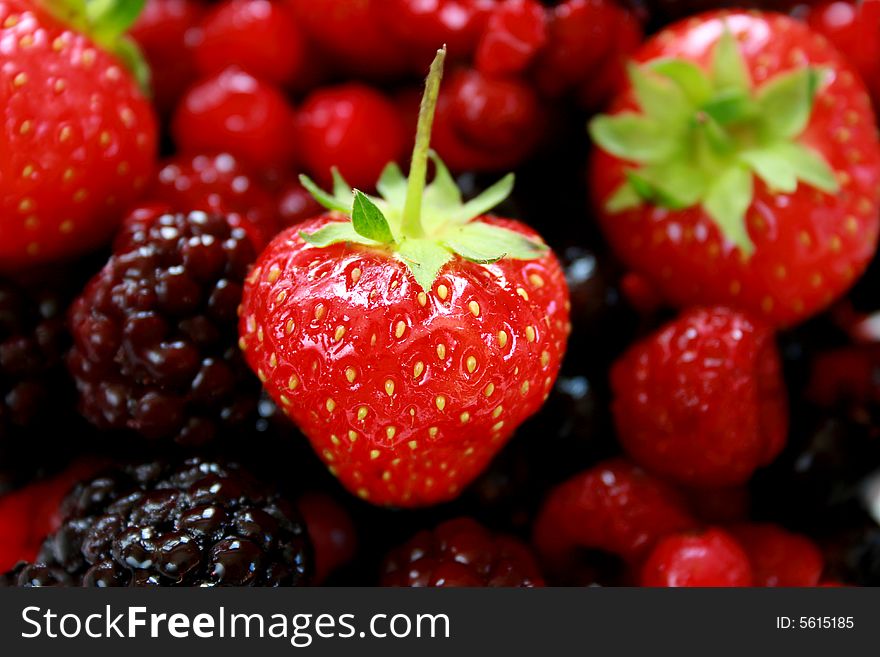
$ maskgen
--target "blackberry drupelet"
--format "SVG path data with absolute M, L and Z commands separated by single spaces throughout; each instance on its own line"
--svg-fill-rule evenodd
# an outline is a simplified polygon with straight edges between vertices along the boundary
M 381 582 L 382 586 L 427 587 L 529 587 L 544 586 L 543 578 L 529 549 L 516 538 L 492 533 L 470 518 L 459 518 L 442 523 L 432 531 L 423 531 L 389 554 L 385 561 Z
M 175 464 L 157 462 L 129 465 L 109 470 L 74 488 L 61 505 L 62 525 L 56 533 L 45 540 L 36 564 L 20 564 L 0 582 L 13 586 L 182 586 L 293 586 L 309 584 L 313 571 L 312 550 L 304 524 L 295 507 L 237 465 L 194 458 Z
M 231 226 L 224 216 L 193 212 L 189 214 L 163 214 L 148 222 L 141 219 L 123 232 L 112 257 L 73 305 L 69 318 L 75 343 L 67 362 L 79 389 L 81 413 L 101 429 L 131 429 L 151 440 L 171 440 L 186 446 L 208 444 L 226 427 L 240 426 L 254 418 L 261 387 L 243 361 L 237 345 L 237 311 L 244 279 L 256 252 L 244 228 Z

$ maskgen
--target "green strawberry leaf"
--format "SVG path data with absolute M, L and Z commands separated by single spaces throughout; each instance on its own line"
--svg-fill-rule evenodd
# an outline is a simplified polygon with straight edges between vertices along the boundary
M 647 167 L 627 172 L 627 178 L 634 191 L 644 200 L 654 202 L 671 209 L 683 209 L 698 203 L 706 190 L 706 180 L 703 173 L 685 161 L 676 161 L 661 166 Z
M 781 73 L 769 80 L 757 90 L 756 98 L 760 113 L 761 125 L 764 138 L 775 139 L 789 139 L 800 135 L 806 127 L 809 121 L 820 79 L 819 71 L 813 67 L 805 67 Z
M 680 120 L 692 113 L 692 109 L 682 89 L 672 81 L 630 62 L 627 69 L 629 78 L 639 105 L 646 116 L 661 122 L 676 121 Z
M 302 239 L 311 245 L 322 248 L 340 242 L 350 242 L 366 244 L 374 244 L 374 242 L 367 240 L 356 232 L 353 225 L 350 221 L 341 221 L 329 223 L 313 233 L 306 233 L 301 231 L 299 234 Z
M 744 254 L 749 255 L 754 251 L 754 246 L 748 234 L 746 226 L 746 212 L 751 203 L 753 195 L 753 175 L 746 167 L 739 165 L 730 167 L 719 175 L 711 184 L 702 203 L 703 208 L 711 217 L 727 240 L 741 249 Z
M 650 69 L 676 83 L 692 105 L 696 107 L 701 106 L 709 100 L 713 93 L 712 82 L 704 72 L 695 64 L 687 60 L 672 58 L 663 58 L 652 61 L 647 65 Z
M 613 214 L 640 207 L 643 203 L 643 199 L 629 181 L 627 181 L 619 186 L 606 200 L 604 206 L 607 211 Z
M 382 244 L 390 244 L 395 241 L 385 216 L 375 203 L 366 195 L 358 190 L 354 190 L 354 198 L 351 215 L 351 223 L 358 234 L 366 238 Z
M 331 172 L 333 183 L 333 196 L 338 199 L 348 198 L 352 192 L 352 188 L 340 173 L 336 166 L 331 167 Z
M 298 178 L 303 186 L 313 197 L 317 202 L 328 210 L 340 212 L 349 215 L 352 211 L 352 207 L 350 202 L 346 202 L 341 200 L 335 196 L 329 194 L 323 190 L 308 177 L 302 174 Z
M 152 96 L 151 83 L 151 72 L 148 64 L 139 46 L 135 40 L 127 36 L 124 36 L 117 39 L 113 47 L 113 51 L 123 64 L 131 73 L 143 92 L 149 96 Z
M 462 224 L 486 213 L 505 200 L 511 193 L 514 187 L 515 177 L 513 173 L 509 173 L 500 180 L 492 185 L 477 196 L 464 204 L 449 214 L 448 222 L 452 224 Z
M 146 4 L 146 0 L 86 0 L 86 14 L 91 27 L 90 32 L 91 36 L 100 42 L 113 40 L 122 35 L 134 24 Z
M 739 159 L 743 162 L 759 177 L 763 180 L 769 189 L 781 193 L 793 193 L 797 187 L 797 176 L 790 162 L 772 146 L 740 152 Z
M 417 282 L 424 291 L 430 291 L 442 267 L 454 257 L 450 251 L 432 240 L 426 239 L 406 239 L 400 243 L 397 252 L 398 257 L 402 259 L 412 273 Z
M 539 258 L 546 254 L 548 248 L 545 244 L 534 241 L 521 234 L 499 226 L 477 221 L 461 226 L 450 232 L 444 241 L 447 247 L 464 258 L 479 263 L 493 263 L 505 257 L 519 260 L 529 260 Z
M 832 169 L 821 155 L 807 146 L 795 143 L 781 142 L 774 147 L 781 157 L 785 158 L 793 170 L 798 179 L 826 193 L 835 194 L 840 191 L 839 183 Z
M 396 162 L 391 162 L 384 167 L 376 186 L 377 190 L 382 197 L 389 205 L 397 207 L 402 207 L 405 200 L 407 185 L 406 179 Z
M 752 89 L 752 81 L 746 64 L 738 45 L 736 38 L 725 24 L 723 32 L 713 49 L 712 58 L 712 78 L 715 88 L 719 91 L 731 89 L 745 91 Z
M 659 162 L 670 157 L 679 146 L 679 140 L 676 133 L 657 120 L 631 112 L 624 112 L 613 116 L 601 115 L 593 119 L 589 125 L 590 136 L 602 149 L 622 159 L 643 163 Z
M 720 124 L 725 125 L 732 123 L 741 122 L 755 116 L 759 108 L 748 92 L 744 90 L 733 88 L 728 88 L 719 92 L 703 106 L 703 111 Z
M 439 214 L 449 212 L 462 206 L 462 195 L 454 179 L 446 166 L 435 152 L 431 149 L 429 156 L 435 167 L 435 174 L 433 180 L 425 189 L 423 200 L 423 204 L 426 210 L 430 209 Z M 503 197 L 498 202 L 504 201 Z

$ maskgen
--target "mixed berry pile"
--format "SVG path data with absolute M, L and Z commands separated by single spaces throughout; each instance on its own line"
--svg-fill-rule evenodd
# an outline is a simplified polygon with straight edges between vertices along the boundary
M 0 586 L 831 586 L 880 584 L 880 260 L 880 141 L 874 108 L 880 100 L 880 0 L 723 2 L 715 0 L 0 0 L 0 229 Z

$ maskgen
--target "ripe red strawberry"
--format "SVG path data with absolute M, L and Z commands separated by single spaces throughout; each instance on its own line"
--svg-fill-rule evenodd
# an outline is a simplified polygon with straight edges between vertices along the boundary
M 623 459 L 612 459 L 598 464 L 560 484 L 552 490 L 543 504 L 534 524 L 534 544 L 547 568 L 564 576 L 570 575 L 581 553 L 588 551 L 600 551 L 614 555 L 630 563 L 639 562 L 661 538 L 671 533 L 691 529 L 696 525 L 678 491 Z
M 537 0 L 506 0 L 495 7 L 489 17 L 475 54 L 475 68 L 488 75 L 520 74 L 525 70 L 547 41 L 547 19 L 545 10 Z
M 611 383 L 614 394 L 613 412 L 620 441 L 635 461 L 650 470 L 683 484 L 713 488 L 744 484 L 757 468 L 772 461 L 784 447 L 787 431 L 788 409 L 779 356 L 770 329 L 738 312 L 725 308 L 693 309 L 631 348 L 612 368 Z
M 698 533 L 692 532 L 667 536 L 655 546 L 642 568 L 641 585 L 651 587 L 749 587 L 752 582 L 751 568 L 748 556 L 734 538 L 721 529 L 710 528 Z
M 408 182 L 395 165 L 389 165 L 378 184 L 382 199 L 355 192 L 353 204 L 347 185 L 338 175 L 333 196 L 313 189 L 330 213 L 282 233 L 264 250 L 245 287 L 240 324 L 241 348 L 273 398 L 311 440 L 313 447 L 348 489 L 375 503 L 416 507 L 451 499 L 484 468 L 521 422 L 538 409 L 554 383 L 569 331 L 567 290 L 560 264 L 534 231 L 517 222 L 483 215 L 511 191 L 511 176 L 465 204 L 449 173 L 435 156 L 435 180 L 425 189 L 429 137 L 444 51 L 432 66 Z
M 601 225 L 613 248 L 629 266 L 651 278 L 669 301 L 679 305 L 723 303 L 747 309 L 778 325 L 790 325 L 816 313 L 842 294 L 862 272 L 875 251 L 878 229 L 878 192 L 880 188 L 880 146 L 867 92 L 849 63 L 805 25 L 779 14 L 735 12 L 709 13 L 672 26 L 646 43 L 636 56 L 641 65 L 629 67 L 631 86 L 613 103 L 610 114 L 590 123 L 595 143 L 591 182 L 595 199 L 601 208 Z
M 103 14 L 87 17 L 76 13 L 77 2 L 54 2 L 60 12 L 68 9 L 70 19 L 81 31 L 73 30 L 34 3 L 21 0 L 0 0 L 0 42 L 4 43 L 0 81 L 0 101 L 4 114 L 0 137 L 0 222 L 3 237 L 0 241 L 0 269 L 9 270 L 68 257 L 89 250 L 107 239 L 117 227 L 123 210 L 143 188 L 153 171 L 156 148 L 156 127 L 152 109 L 126 65 L 137 68 L 139 61 L 135 46 L 121 33 L 136 17 L 142 3 L 117 1 L 101 3 Z

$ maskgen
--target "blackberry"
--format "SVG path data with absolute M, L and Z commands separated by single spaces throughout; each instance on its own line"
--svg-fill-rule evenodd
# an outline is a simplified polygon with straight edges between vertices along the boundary
M 0 279 L 0 492 L 16 486 L 29 476 L 44 468 L 61 453 L 59 436 L 70 434 L 70 421 L 76 416 L 74 408 L 75 391 L 71 380 L 64 367 L 63 355 L 69 344 L 69 336 L 65 327 L 64 313 L 72 294 L 67 294 L 63 284 L 30 283 L 22 284 Z M 40 459 L 30 458 L 36 440 L 41 444 Z
M 194 458 L 179 463 L 153 462 L 119 466 L 73 488 L 60 507 L 62 523 L 57 532 L 46 539 L 35 564 L 21 564 L 5 576 L 7 586 L 184 586 L 295 586 L 308 584 L 313 574 L 312 548 L 300 515 L 286 500 L 237 465 Z
M 385 562 L 381 582 L 382 586 L 429 587 L 530 587 L 543 586 L 543 579 L 532 555 L 526 546 L 515 538 L 493 534 L 470 518 L 458 518 L 441 524 L 432 531 L 422 531 L 405 544 L 390 553 Z
M 67 362 L 79 390 L 80 411 L 101 429 L 132 429 L 150 440 L 171 440 L 186 446 L 209 444 L 226 427 L 242 425 L 255 417 L 260 387 L 244 362 L 237 346 L 237 311 L 244 279 L 256 253 L 244 228 L 231 226 L 224 216 L 193 212 L 185 214 L 164 214 L 147 221 L 141 217 L 124 231 L 113 255 L 72 306 L 70 321 L 75 343 Z

